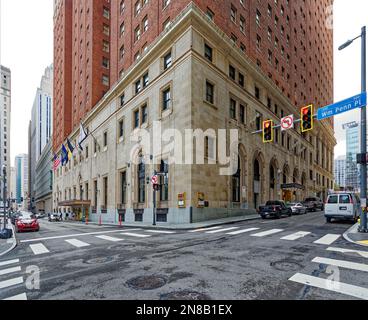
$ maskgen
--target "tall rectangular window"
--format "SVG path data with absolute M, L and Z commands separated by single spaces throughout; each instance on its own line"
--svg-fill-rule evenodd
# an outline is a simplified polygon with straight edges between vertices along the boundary
M 161 177 L 162 180 L 160 186 L 161 186 L 160 195 L 160 201 L 168 201 L 169 199 L 169 188 L 168 179 L 163 177 Z M 169 169 L 168 160 L 162 160 L 160 166 L 160 172 L 165 172 L 167 175 L 168 177 Z
M 205 44 L 204 52 L 205 54 L 205 58 L 211 62 L 213 61 L 213 50 L 209 45 Z
M 147 104 L 144 104 L 141 108 L 141 112 L 142 124 L 147 123 L 148 119 Z
M 207 81 L 206 84 L 206 101 L 212 104 L 214 104 L 214 85 Z
M 94 205 L 97 209 L 98 201 L 98 183 L 96 179 L 94 182 Z
M 240 115 L 240 122 L 243 124 L 245 124 L 245 107 L 244 105 L 240 105 L 240 109 L 239 113 L 240 111 L 239 117 Z
M 163 101 L 162 110 L 164 111 L 168 109 L 170 109 L 171 105 L 171 89 L 169 88 L 163 91 Z
M 230 118 L 232 119 L 236 119 L 236 101 L 234 99 L 230 99 Z
M 119 138 L 125 137 L 124 136 L 124 120 L 121 120 L 119 123 Z
M 139 111 L 140 110 L 136 110 L 134 113 L 134 127 L 135 129 L 139 127 L 140 126 Z
M 104 206 L 107 207 L 108 203 L 108 179 L 109 178 L 105 177 L 103 179 L 104 196 Z
M 122 204 L 126 204 L 127 202 L 127 196 L 126 192 L 127 186 L 127 178 L 126 171 L 122 172 L 121 171 L 120 178 L 120 185 L 121 191 L 120 200 Z
M 233 80 L 235 80 L 236 74 L 235 68 L 233 66 L 229 65 L 229 77 Z
M 164 70 L 165 70 L 171 67 L 172 63 L 172 57 L 171 50 L 164 58 Z

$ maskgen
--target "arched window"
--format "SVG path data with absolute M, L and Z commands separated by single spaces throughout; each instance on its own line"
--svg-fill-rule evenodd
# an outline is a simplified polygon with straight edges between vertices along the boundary
M 274 189 L 275 187 L 275 171 L 273 166 L 271 163 L 270 170 L 270 189 Z

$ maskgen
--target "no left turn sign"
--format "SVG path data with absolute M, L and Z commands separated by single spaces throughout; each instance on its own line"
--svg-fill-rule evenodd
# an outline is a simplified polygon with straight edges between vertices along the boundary
M 294 117 L 292 114 L 281 119 L 281 131 L 289 130 L 290 129 L 294 127 Z

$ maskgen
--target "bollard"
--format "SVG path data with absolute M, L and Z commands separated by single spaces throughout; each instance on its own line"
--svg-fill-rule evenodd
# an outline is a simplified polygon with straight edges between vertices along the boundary
M 122 227 L 122 217 L 123 216 L 119 215 L 119 226 Z
M 103 225 L 102 224 L 102 217 L 100 215 L 99 220 L 99 226 Z
M 86 225 L 88 225 L 88 217 L 86 217 L 85 220 Z

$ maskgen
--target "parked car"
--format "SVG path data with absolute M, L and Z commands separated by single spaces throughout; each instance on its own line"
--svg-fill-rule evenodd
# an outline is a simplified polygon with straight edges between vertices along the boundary
M 306 214 L 307 212 L 307 207 L 306 207 L 301 203 L 291 203 L 287 204 L 287 207 L 291 208 L 293 214 Z
M 284 201 L 267 201 L 265 205 L 259 207 L 259 214 L 261 215 L 262 219 L 264 219 L 268 217 L 274 217 L 278 219 L 279 219 L 284 215 L 288 216 L 292 216 L 292 209 L 287 207 Z
M 37 219 L 42 219 L 46 217 L 46 214 L 44 213 L 40 213 L 36 214 L 36 216 Z
M 49 215 L 48 221 L 51 222 L 60 222 L 61 220 L 60 221 L 60 216 L 57 214 L 53 213 Z
M 360 216 L 361 211 L 361 207 L 360 200 L 354 193 L 345 192 L 343 193 L 334 193 L 329 195 L 326 202 L 325 209 L 325 215 L 327 223 L 331 223 L 332 219 L 348 220 L 352 220 L 356 222 Z
M 324 203 L 319 198 L 315 197 L 307 197 L 302 204 L 307 207 L 307 210 L 310 211 L 316 212 L 318 210 L 323 211 L 324 209 Z
M 38 222 L 34 215 L 30 213 L 22 213 L 22 215 L 17 219 L 15 224 L 17 232 L 32 231 L 38 232 L 40 229 L 39 223 Z
M 14 212 L 10 214 L 10 216 L 11 222 L 14 226 L 16 222 L 19 218 L 20 216 L 21 218 L 21 213 L 19 212 Z

